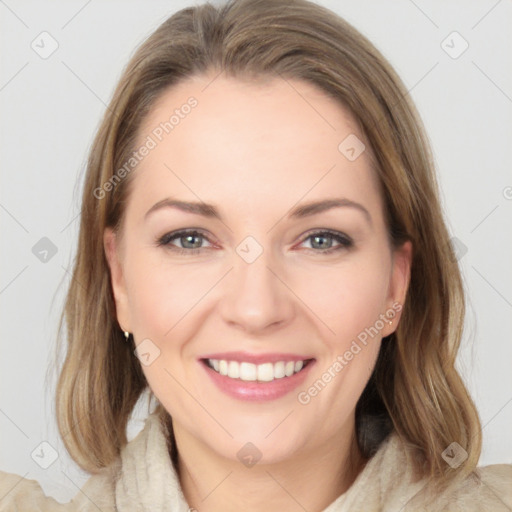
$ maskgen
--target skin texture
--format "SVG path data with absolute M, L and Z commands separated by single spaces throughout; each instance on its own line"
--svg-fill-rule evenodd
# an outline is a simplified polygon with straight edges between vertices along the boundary
M 343 107 L 309 83 L 278 78 L 257 82 L 212 75 L 195 77 L 172 87 L 157 101 L 139 131 L 140 143 L 192 95 L 199 104 L 138 164 L 119 236 L 107 228 L 104 238 L 120 326 L 133 334 L 136 345 L 149 338 L 160 351 L 159 357 L 143 369 L 151 389 L 172 417 L 179 454 L 181 483 L 189 505 L 201 511 L 218 510 L 322 510 L 350 486 L 365 464 L 353 443 L 356 404 L 373 369 L 382 338 L 397 329 L 400 313 L 388 324 L 306 405 L 299 403 L 297 393 L 308 389 L 350 346 L 353 340 L 396 303 L 403 304 L 409 279 L 411 252 L 410 242 L 393 251 L 387 238 L 382 199 L 375 174 L 371 167 L 369 146 L 355 161 L 349 161 L 337 147 L 351 133 L 364 140 L 355 120 Z M 254 403 L 231 398 L 212 385 L 198 359 L 209 353 L 241 350 L 253 353 L 287 352 L 316 358 L 305 384 L 277 400 Z M 347 198 L 367 208 L 371 221 L 356 207 L 335 208 L 303 219 L 288 219 L 289 211 L 300 204 L 328 198 Z M 145 218 L 146 211 L 166 197 L 214 204 L 222 214 L 223 222 L 170 208 L 159 209 Z M 235 249 L 249 235 L 263 248 L 263 253 L 249 265 Z M 166 246 L 158 246 L 157 240 L 168 232 L 196 228 L 206 235 L 195 240 L 176 238 Z M 263 454 L 254 467 L 243 466 L 236 453 L 249 441 Z M 354 241 L 348 249 L 331 237 L 316 243 L 309 235 L 327 229 L 344 233 Z M 179 254 L 170 248 L 203 247 L 199 254 Z M 342 249 L 325 255 L 326 248 L 337 246 Z

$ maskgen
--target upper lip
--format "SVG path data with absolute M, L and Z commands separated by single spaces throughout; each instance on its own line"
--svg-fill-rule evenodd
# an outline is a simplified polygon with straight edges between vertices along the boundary
M 268 353 L 254 354 L 238 351 L 236 352 L 226 352 L 209 354 L 202 357 L 199 359 L 210 359 L 232 361 L 243 362 L 247 362 L 255 364 L 262 364 L 267 362 L 276 363 L 282 361 L 304 361 L 315 358 L 309 356 L 305 356 L 288 353 Z

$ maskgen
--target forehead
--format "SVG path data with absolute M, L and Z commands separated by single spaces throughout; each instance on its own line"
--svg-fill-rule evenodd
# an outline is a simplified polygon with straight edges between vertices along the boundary
M 166 90 L 155 103 L 139 129 L 137 148 L 150 141 L 151 148 L 137 166 L 134 178 L 134 192 L 157 202 L 167 195 L 180 196 L 186 199 L 243 206 L 267 204 L 278 201 L 290 208 L 306 195 L 308 200 L 329 195 L 348 196 L 359 200 L 366 196 L 378 200 L 379 193 L 375 174 L 371 168 L 371 157 L 368 145 L 358 158 L 350 160 L 345 152 L 344 141 L 362 145 L 364 138 L 356 121 L 346 108 L 312 84 L 304 81 L 276 78 L 254 81 L 211 75 L 192 77 Z

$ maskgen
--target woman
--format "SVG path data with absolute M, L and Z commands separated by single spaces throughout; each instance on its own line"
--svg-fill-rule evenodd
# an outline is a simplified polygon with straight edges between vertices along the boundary
M 454 366 L 463 326 L 464 300 L 461 279 L 440 209 L 434 171 L 421 123 L 400 79 L 372 44 L 335 14 L 308 1 L 236 0 L 217 8 L 207 4 L 178 12 L 161 25 L 137 51 L 120 80 L 91 150 L 84 189 L 78 250 L 64 315 L 68 331 L 67 354 L 56 393 L 60 433 L 73 460 L 93 475 L 71 503 L 62 505 L 44 495 L 37 483 L 2 473 L 0 510 L 312 510 L 510 510 L 511 465 L 476 468 L 482 446 L 478 413 Z M 149 386 L 157 405 L 139 436 L 127 443 L 126 426 L 136 402 Z

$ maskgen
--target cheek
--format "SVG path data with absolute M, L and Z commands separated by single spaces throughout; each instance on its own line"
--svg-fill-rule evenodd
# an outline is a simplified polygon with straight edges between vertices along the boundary
M 302 388 L 297 397 L 299 403 L 305 406 L 304 413 L 325 416 L 321 429 L 331 434 L 339 429 L 340 419 L 348 417 L 354 409 L 374 368 L 381 344 L 381 330 L 384 325 L 379 316 L 386 312 L 385 305 L 389 281 L 389 266 L 384 258 L 365 258 L 358 262 L 325 275 L 310 292 L 311 309 L 321 312 L 321 319 L 334 333 L 324 329 L 325 334 L 322 338 L 324 351 L 315 372 Z M 331 414 L 325 415 L 325 410 L 329 410 Z
M 360 257 L 334 267 L 317 268 L 314 273 L 315 278 L 304 279 L 298 275 L 296 288 L 299 295 L 325 326 L 321 331 L 326 333 L 326 337 L 339 349 L 367 328 L 374 326 L 380 314 L 385 312 L 385 304 L 388 293 L 390 268 L 388 258 L 377 253 L 368 252 L 364 257 Z
M 167 336 L 171 336 L 175 325 L 186 315 L 192 311 L 200 299 L 212 286 L 212 278 L 198 267 L 194 268 L 189 265 L 172 265 L 159 255 L 147 250 L 142 250 L 133 253 L 127 264 L 127 276 L 129 274 L 128 291 L 135 332 L 144 337 L 154 337 L 158 340 L 162 340 Z
M 192 269 L 190 265 L 184 266 L 170 264 L 166 259 L 154 251 L 142 248 L 131 252 L 126 261 L 128 293 L 133 324 L 134 336 L 137 344 L 146 343 L 147 338 L 155 345 L 149 344 L 150 357 L 155 359 L 146 365 L 142 363 L 142 370 L 153 392 L 172 415 L 190 407 L 188 394 L 184 394 L 178 382 L 183 382 L 186 377 L 187 367 L 181 366 L 181 357 L 189 339 L 193 336 L 195 327 L 191 327 L 191 321 L 194 326 L 199 322 L 193 322 L 195 309 L 201 306 L 200 300 L 211 287 L 213 276 L 204 275 L 204 271 Z M 186 388 L 196 396 L 192 381 Z

